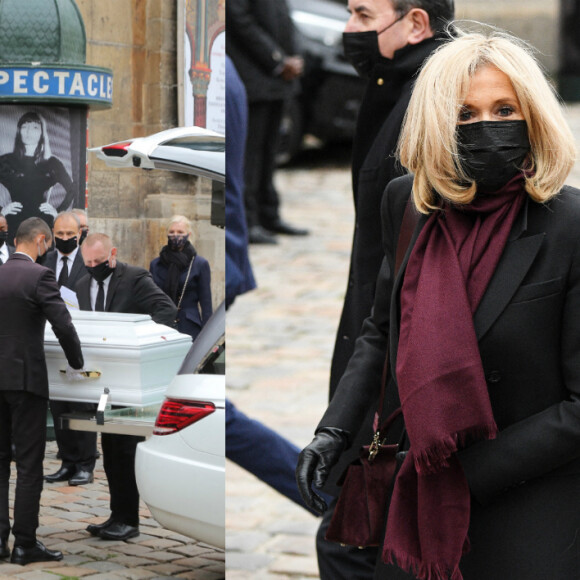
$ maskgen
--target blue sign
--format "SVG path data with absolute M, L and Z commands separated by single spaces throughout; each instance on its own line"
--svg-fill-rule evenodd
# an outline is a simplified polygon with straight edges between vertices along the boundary
M 85 66 L 68 67 L 21 65 L 10 64 L 9 66 L 0 65 L 0 102 L 33 102 L 68 104 L 82 104 L 96 108 L 108 108 L 112 107 L 113 87 L 113 75 L 110 69 Z

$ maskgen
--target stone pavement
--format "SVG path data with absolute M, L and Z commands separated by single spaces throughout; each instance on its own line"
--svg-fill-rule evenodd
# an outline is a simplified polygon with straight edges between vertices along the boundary
M 259 289 L 238 298 L 227 314 L 228 353 L 227 372 L 228 395 L 241 410 L 278 431 L 301 447 L 311 440 L 314 429 L 326 406 L 330 360 L 347 278 L 353 219 L 348 150 L 334 148 L 327 151 L 310 151 L 290 167 L 277 171 L 276 180 L 282 195 L 282 216 L 291 223 L 310 228 L 311 235 L 304 238 L 279 237 L 278 246 L 251 246 L 251 257 Z M 227 580 L 276 580 L 318 578 L 314 541 L 318 520 L 234 464 L 227 462 L 227 501 L 226 570 Z M 568 119 L 575 134 L 580 138 L 580 104 L 568 107 Z M 580 187 L 580 165 L 577 164 L 567 183 Z
M 52 563 L 36 563 L 25 566 L 13 565 L 6 561 L 0 561 L 0 579 L 44 580 L 88 578 L 92 580 L 181 578 L 193 580 L 218 580 L 224 578 L 224 552 L 163 528 L 154 520 L 142 501 L 140 512 L 140 535 L 126 542 L 111 542 L 92 537 L 84 530 L 89 523 L 100 523 L 109 517 L 109 500 L 108 489 L 101 458 L 96 465 L 94 483 L 86 486 L 70 487 L 67 483 L 45 484 L 41 498 L 40 525 L 37 538 L 51 549 L 61 550 L 64 555 L 63 561 Z M 57 447 L 55 442 L 48 442 L 44 467 L 44 473 L 52 473 L 60 467 L 60 462 L 56 458 Z M 11 506 L 13 501 L 14 485 L 11 481 Z M 15 479 L 15 464 L 11 478 Z
M 308 443 L 326 405 L 329 363 L 346 283 L 352 233 L 352 202 L 350 188 L 349 147 L 308 152 L 297 165 L 277 172 L 276 179 L 283 198 L 281 213 L 289 223 L 309 228 L 311 232 L 307 238 L 280 236 L 278 246 L 251 246 L 251 258 L 258 285 L 256 290 L 238 298 L 228 312 L 226 329 L 228 345 L 227 374 L 228 395 L 240 409 L 253 418 L 260 420 L 301 447 Z M 229 461 L 226 471 L 226 571 L 228 580 L 304 578 L 318 577 L 313 539 L 319 520 Z

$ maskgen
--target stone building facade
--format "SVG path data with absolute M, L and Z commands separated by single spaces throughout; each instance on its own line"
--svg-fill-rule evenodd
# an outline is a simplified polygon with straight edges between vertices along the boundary
M 89 117 L 88 146 L 93 147 L 132 137 L 144 136 L 178 125 L 177 0 L 75 0 L 84 20 L 87 40 L 87 63 L 112 69 L 114 76 L 113 107 L 107 111 L 91 111 Z M 225 268 L 224 230 L 210 224 L 211 184 L 209 180 L 158 170 L 125 170 L 109 168 L 92 154 L 88 154 L 88 209 L 91 231 L 103 231 L 111 236 L 118 248 L 120 260 L 148 268 L 151 259 L 155 257 L 166 240 L 166 221 L 174 214 L 183 214 L 192 220 L 194 232 L 193 242 L 198 252 L 210 262 L 212 274 L 212 291 L 214 307 L 224 298 Z
M 505 30 L 525 40 L 538 50 L 537 56 L 551 76 L 556 74 L 559 68 L 559 28 L 560 0 L 455 0 L 456 14 L 457 19 L 473 20 L 493 25 Z

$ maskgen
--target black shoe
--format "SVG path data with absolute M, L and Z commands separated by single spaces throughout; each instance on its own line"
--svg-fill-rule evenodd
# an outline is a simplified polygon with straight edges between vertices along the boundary
M 20 546 L 14 546 L 10 562 L 14 564 L 24 565 L 35 562 L 52 561 L 58 561 L 62 560 L 63 556 L 62 552 L 49 550 L 38 539 L 34 547 L 27 548 Z
M 51 483 L 55 482 L 66 481 L 74 475 L 74 470 L 70 467 L 61 466 L 61 468 L 57 472 L 48 475 L 44 475 L 44 480 Z
M 291 225 L 281 220 L 279 220 L 263 227 L 266 231 L 271 232 L 278 234 L 282 234 L 292 236 L 305 236 L 309 234 L 309 230 L 302 228 L 298 228 Z
M 91 524 L 87 526 L 86 531 L 90 533 L 93 536 L 99 536 L 101 531 L 107 528 L 114 523 L 114 519 L 110 518 L 104 522 L 100 524 Z
M 5 559 L 9 557 L 10 555 L 10 550 L 8 544 L 8 540 L 6 539 L 0 539 L 0 559 Z
M 100 531 L 99 537 L 105 540 L 113 540 L 124 541 L 139 535 L 139 528 L 136 526 L 132 526 L 114 521 L 111 525 Z
M 269 244 L 273 245 L 278 243 L 274 235 L 273 235 L 261 226 L 257 225 L 249 228 L 249 244 Z
M 70 478 L 68 482 L 70 486 L 75 486 L 87 484 L 94 482 L 94 476 L 92 471 L 79 470 Z

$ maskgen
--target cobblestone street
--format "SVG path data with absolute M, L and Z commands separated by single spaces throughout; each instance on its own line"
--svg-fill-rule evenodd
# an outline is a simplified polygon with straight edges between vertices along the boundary
M 282 196 L 282 216 L 290 223 L 310 229 L 310 235 L 302 238 L 278 236 L 279 244 L 275 246 L 251 246 L 251 258 L 258 286 L 255 291 L 239 297 L 228 312 L 227 323 L 228 357 L 227 381 L 228 395 L 241 411 L 271 427 L 301 447 L 309 442 L 327 401 L 329 364 L 346 282 L 352 232 L 352 201 L 347 147 L 326 152 L 312 151 L 297 165 L 277 172 L 276 180 Z M 312 578 L 318 576 L 313 539 L 319 520 L 232 463 L 228 461 L 227 466 L 227 580 L 258 579 Z
M 75 487 L 68 486 L 67 482 L 52 484 L 45 483 L 41 498 L 40 525 L 37 536 L 48 548 L 62 551 L 64 555 L 63 561 L 52 563 L 40 562 L 23 566 L 11 564 L 7 561 L 0 561 L 0 579 L 44 580 L 88 578 L 92 580 L 181 578 L 193 580 L 216 580 L 224 578 L 224 552 L 160 527 L 152 518 L 146 506 L 141 501 L 140 520 L 140 535 L 126 542 L 118 541 L 106 541 L 92 537 L 84 530 L 89 523 L 100 523 L 109 517 L 109 498 L 106 478 L 99 458 L 95 471 L 95 480 L 93 484 Z M 60 461 L 56 460 L 57 447 L 55 442 L 48 442 L 44 467 L 44 473 L 52 473 L 60 467 Z M 11 506 L 13 501 L 14 481 L 11 481 Z

